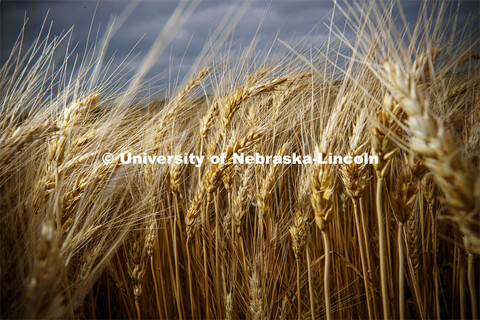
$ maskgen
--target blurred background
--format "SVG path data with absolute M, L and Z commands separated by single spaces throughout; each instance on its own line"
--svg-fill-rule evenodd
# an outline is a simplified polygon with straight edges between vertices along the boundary
M 205 45 L 209 46 L 208 40 L 222 21 L 232 22 L 237 14 L 241 16 L 228 43 L 231 48 L 230 52 L 234 54 L 237 49 L 245 48 L 254 38 L 257 42 L 256 50 L 261 53 L 264 48 L 274 44 L 274 50 L 287 48 L 274 39 L 280 39 L 293 46 L 297 45 L 302 39 L 312 47 L 323 44 L 328 36 L 329 20 L 334 12 L 335 25 L 342 25 L 344 17 L 340 10 L 333 0 L 310 0 L 306 1 L 290 0 L 264 1 L 234 1 L 209 0 L 201 2 L 181 29 L 177 31 L 167 50 L 158 59 L 148 77 L 153 76 L 166 83 L 178 77 L 180 79 L 186 74 Z M 130 57 L 137 57 L 127 65 L 127 69 L 134 70 L 180 2 L 176 0 L 146 0 L 138 2 L 115 0 L 58 0 L 54 1 L 4 0 L 0 2 L 0 37 L 0 64 L 5 62 L 26 18 L 28 18 L 23 44 L 28 45 L 37 37 L 41 24 L 45 23 L 43 35 L 51 28 L 51 35 L 58 35 L 74 27 L 71 39 L 71 49 L 76 45 L 76 52 L 81 57 L 86 48 L 88 35 L 91 27 L 89 47 L 101 40 L 111 20 L 122 15 L 126 8 L 133 8 L 133 10 L 113 37 L 107 51 L 106 60 L 113 57 L 112 67 L 118 66 L 133 48 Z M 480 11 L 480 0 L 455 2 L 459 4 L 459 19 L 465 21 L 478 15 Z M 407 21 L 415 21 L 421 2 L 416 0 L 400 1 Z M 352 1 L 337 3 L 342 6 L 354 5 Z

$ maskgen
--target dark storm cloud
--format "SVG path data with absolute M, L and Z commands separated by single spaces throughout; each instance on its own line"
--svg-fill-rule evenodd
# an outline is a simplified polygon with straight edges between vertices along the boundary
M 326 28 L 321 22 L 328 22 L 333 6 L 333 1 L 322 1 L 274 0 L 272 1 L 253 1 L 246 13 L 239 22 L 235 30 L 234 37 L 235 43 L 246 45 L 252 40 L 262 19 L 264 20 L 257 35 L 260 50 L 278 33 L 279 38 L 293 44 L 301 39 L 315 26 L 319 27 L 309 35 L 309 40 L 317 44 L 324 39 Z M 30 43 L 35 37 L 48 11 L 47 26 L 53 21 L 52 34 L 58 34 L 74 25 L 73 43 L 78 43 L 77 52 L 82 54 L 86 44 L 86 40 L 97 2 L 92 0 L 42 1 L 22 0 L 24 1 L 1 1 L 0 6 L 1 11 L 0 32 L 0 61 L 3 65 L 20 30 L 25 14 L 29 17 L 24 43 Z M 170 66 L 176 73 L 183 56 L 181 73 L 183 74 L 192 64 L 219 23 L 232 8 L 238 12 L 244 2 L 235 1 L 207 0 L 202 2 L 179 32 L 169 47 L 158 60 L 151 74 L 156 74 L 168 71 Z M 142 56 L 149 48 L 179 3 L 173 0 L 146 0 L 139 4 L 123 26 L 118 31 L 111 41 L 107 54 L 107 58 L 117 51 L 114 65 L 119 63 L 142 36 L 143 38 L 134 51 Z M 101 39 L 110 20 L 116 15 L 120 15 L 130 2 L 121 0 L 100 0 L 94 19 L 91 42 L 98 34 Z M 408 21 L 413 21 L 417 18 L 420 1 L 402 1 Z M 460 12 L 461 19 L 467 19 L 468 16 L 479 12 L 479 1 L 465 1 Z M 336 19 L 342 24 L 341 15 L 337 9 Z M 139 64 L 139 59 L 128 67 L 133 68 Z

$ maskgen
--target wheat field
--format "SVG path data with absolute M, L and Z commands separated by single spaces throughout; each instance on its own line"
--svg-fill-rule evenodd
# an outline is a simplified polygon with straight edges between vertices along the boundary
M 333 23 L 329 29 L 329 41 L 314 49 L 307 43 L 288 48 L 284 56 L 256 55 L 248 48 L 233 56 L 220 50 L 222 43 L 200 60 L 195 71 L 160 97 L 147 95 L 145 76 L 161 46 L 161 35 L 134 75 L 121 82 L 122 70 L 112 71 L 92 53 L 74 61 L 67 51 L 61 65 L 53 64 L 56 51 L 64 49 L 70 33 L 40 37 L 22 52 L 22 32 L 6 63 L 0 68 L 0 138 L 1 318 L 268 319 L 382 319 L 478 318 L 480 233 L 480 73 L 479 28 L 476 20 L 460 25 L 455 12 L 455 3 L 423 3 L 417 22 L 409 26 L 389 13 L 392 6 L 402 10 L 397 2 L 361 2 L 339 6 L 354 37 Z M 366 154 L 378 156 L 378 164 L 234 164 L 234 153 L 277 155 L 312 155 L 317 152 L 356 156 Z M 120 160 L 120 152 L 159 155 L 226 155 L 225 163 L 124 165 Z M 115 156 L 108 165 L 101 160 L 106 151 Z M 164 32 L 176 24 L 174 16 Z

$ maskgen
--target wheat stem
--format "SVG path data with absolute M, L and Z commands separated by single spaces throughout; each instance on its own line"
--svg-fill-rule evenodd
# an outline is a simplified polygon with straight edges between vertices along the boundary
M 471 305 L 472 311 L 472 316 L 471 314 L 472 319 L 478 319 L 478 302 L 476 294 L 475 277 L 474 272 L 475 274 L 474 258 L 475 260 L 475 258 L 473 254 L 469 252 L 467 256 L 467 277 L 470 294 Z
M 462 319 L 466 319 L 466 311 L 465 280 L 465 272 L 466 274 L 464 259 L 461 255 L 462 254 L 458 254 L 459 265 L 459 269 L 460 268 L 458 273 L 459 277 L 459 285 L 458 290 L 459 288 L 460 304 L 460 318 Z M 458 252 L 462 250 L 457 248 Z
M 297 308 L 298 314 L 298 318 L 299 320 L 302 319 L 301 314 L 301 302 L 300 283 L 300 259 L 296 259 L 296 268 L 297 290 L 297 304 L 298 304 Z
M 405 262 L 403 246 L 403 223 L 399 221 L 397 228 L 397 245 L 398 251 L 399 267 L 398 274 L 399 296 L 399 309 L 400 319 L 405 319 L 405 297 L 404 286 L 405 278 L 404 276 Z
M 383 183 L 384 179 L 377 174 L 376 204 L 377 221 L 378 225 L 379 241 L 380 268 L 381 287 L 382 295 L 383 318 L 390 319 L 389 313 L 388 300 L 387 274 L 386 255 L 386 247 L 385 230 L 383 215 L 383 201 L 382 197 Z
M 311 319 L 314 320 L 316 319 L 315 315 L 314 300 L 313 287 L 311 269 L 310 251 L 308 247 L 306 251 L 307 263 L 308 281 L 309 287 L 310 305 Z
M 140 320 L 141 320 L 141 313 L 140 309 L 139 302 L 138 298 L 135 298 L 135 304 L 137 315 L 137 319 Z
M 150 257 L 150 263 L 152 276 L 154 283 L 155 291 L 156 305 L 158 314 L 161 315 L 160 305 L 161 307 L 161 305 L 159 297 L 158 286 L 154 265 L 153 255 L 151 256 Z
M 369 319 L 372 319 L 371 300 L 370 293 L 370 289 L 368 281 L 369 277 L 367 270 L 367 264 L 365 255 L 364 244 L 364 235 L 361 224 L 358 211 L 359 202 L 358 198 L 352 198 L 354 206 L 354 215 L 357 234 L 360 254 L 361 260 L 363 277 L 366 296 L 367 309 L 369 317 Z
M 332 310 L 330 296 L 330 284 L 329 286 L 330 272 L 331 259 L 330 248 L 330 242 L 327 230 L 321 230 L 325 253 L 324 276 L 324 294 L 325 298 L 326 316 L 327 320 L 333 320 L 332 314 Z
M 190 299 L 191 317 L 194 318 L 196 317 L 195 306 L 194 301 L 195 301 L 193 293 L 192 269 L 191 266 L 191 258 L 189 242 L 191 239 L 187 237 L 187 243 L 186 247 L 187 255 L 187 269 L 189 289 Z

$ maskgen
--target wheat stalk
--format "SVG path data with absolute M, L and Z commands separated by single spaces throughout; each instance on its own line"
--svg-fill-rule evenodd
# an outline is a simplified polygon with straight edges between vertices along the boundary
M 341 177 L 346 190 L 352 201 L 354 206 L 354 211 L 355 221 L 361 260 L 363 277 L 367 303 L 367 307 L 369 318 L 372 319 L 371 300 L 369 283 L 369 274 L 367 271 L 367 265 L 364 245 L 366 236 L 365 231 L 361 224 L 358 210 L 359 204 L 359 200 L 368 182 L 369 176 L 369 172 L 366 164 L 357 165 L 359 164 L 351 163 L 353 164 L 346 164 L 341 166 Z M 364 154 L 367 150 L 367 146 L 368 140 L 366 136 L 367 118 L 367 113 L 366 109 L 362 109 L 356 120 L 349 143 L 349 153 L 352 157 Z
M 411 130 L 410 146 L 422 159 L 426 167 L 434 173 L 435 180 L 446 196 L 444 201 L 454 215 L 453 219 L 459 226 L 463 234 L 469 239 L 473 251 L 480 254 L 480 239 L 474 230 L 479 221 L 474 221 L 479 216 L 475 211 L 474 184 L 476 176 L 471 168 L 467 167 L 454 146 L 452 137 L 439 120 L 432 117 L 426 100 L 420 97 L 416 87 L 415 81 L 403 73 L 398 66 L 387 63 L 383 66 L 392 85 L 392 92 L 396 97 L 408 117 L 407 123 Z

